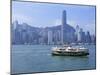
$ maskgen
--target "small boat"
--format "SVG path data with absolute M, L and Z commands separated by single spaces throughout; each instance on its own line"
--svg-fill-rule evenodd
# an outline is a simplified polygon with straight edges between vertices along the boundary
M 65 46 L 61 47 L 53 47 L 52 50 L 52 55 L 66 56 L 84 56 L 89 55 L 89 52 L 87 48 L 81 47 L 74 47 L 68 46 Z

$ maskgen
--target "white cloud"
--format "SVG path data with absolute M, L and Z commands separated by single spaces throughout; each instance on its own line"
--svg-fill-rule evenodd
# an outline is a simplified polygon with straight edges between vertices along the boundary
M 78 24 L 78 23 L 72 20 L 68 20 L 67 23 L 73 27 L 75 28 Z
M 85 32 L 90 31 L 90 34 L 95 34 L 95 23 L 91 23 L 93 24 L 82 25 L 83 27 L 81 28 L 83 28 Z
M 61 19 L 57 19 L 54 21 L 54 25 L 61 25 L 62 24 Z
M 27 23 L 31 25 L 32 25 L 33 21 L 34 21 L 33 18 L 30 17 L 22 14 L 15 14 L 13 15 L 12 16 L 12 22 L 16 21 L 14 20 L 19 20 L 17 21 L 21 24 L 23 23 Z

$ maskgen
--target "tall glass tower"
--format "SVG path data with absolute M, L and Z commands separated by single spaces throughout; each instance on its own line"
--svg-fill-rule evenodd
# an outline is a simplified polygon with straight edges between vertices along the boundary
M 74 41 L 75 37 L 74 39 L 75 35 L 74 32 L 75 34 L 75 29 L 67 23 L 67 14 L 66 10 L 63 10 L 62 13 L 62 19 L 61 32 L 61 42 L 62 44 L 66 44 L 69 43 L 74 42 Z
M 66 12 L 67 11 L 63 10 L 62 16 L 62 20 L 61 33 L 61 42 L 63 45 L 64 38 L 63 40 L 64 34 L 64 25 L 66 25 Z
M 66 10 L 63 10 L 62 19 L 62 25 L 66 25 L 67 24 L 66 21 Z

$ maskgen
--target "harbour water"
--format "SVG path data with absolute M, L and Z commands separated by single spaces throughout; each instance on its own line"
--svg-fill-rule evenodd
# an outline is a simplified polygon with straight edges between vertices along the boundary
M 96 49 L 95 45 L 85 45 L 83 46 L 89 49 L 89 53 L 91 53 L 87 56 L 81 56 L 77 57 L 73 56 L 52 56 L 51 53 L 51 48 L 55 46 L 53 45 L 12 45 L 11 56 L 12 60 L 11 61 L 11 72 L 12 74 L 21 73 L 29 73 L 44 72 L 59 71 L 67 71 L 80 70 L 95 69 L 96 67 L 96 58 L 95 60 L 96 56 L 95 49 Z

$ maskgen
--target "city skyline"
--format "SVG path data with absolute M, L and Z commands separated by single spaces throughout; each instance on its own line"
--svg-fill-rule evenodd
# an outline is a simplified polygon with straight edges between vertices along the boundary
M 54 44 L 59 44 L 74 43 L 94 43 L 95 45 L 95 35 L 91 35 L 89 31 L 85 32 L 84 31 L 84 30 L 77 25 L 76 28 L 74 28 L 68 24 L 67 23 L 67 15 L 66 10 L 63 10 L 62 13 L 62 20 L 61 18 L 62 24 L 58 26 L 47 27 L 45 28 L 32 27 L 25 23 L 22 24 L 22 25 L 17 22 L 19 21 L 15 21 L 12 25 L 12 44 L 49 44 L 47 45 Z
M 91 6 L 87 6 L 71 5 L 56 4 L 40 3 L 36 3 L 32 2 L 34 3 L 28 2 L 12 2 L 12 22 L 16 20 L 19 20 L 17 21 L 21 24 L 22 23 L 26 23 L 32 26 L 37 27 L 49 27 L 54 26 L 61 25 L 61 17 L 62 17 L 61 15 L 63 10 L 66 10 L 67 12 L 67 23 L 71 25 L 75 28 L 78 24 L 79 25 L 81 29 L 82 27 L 84 31 L 90 31 L 91 34 L 95 34 L 95 7 Z

